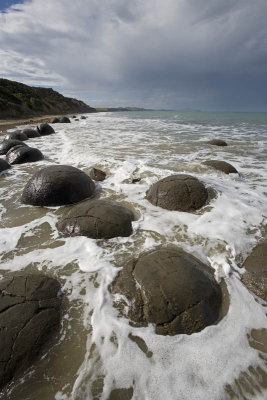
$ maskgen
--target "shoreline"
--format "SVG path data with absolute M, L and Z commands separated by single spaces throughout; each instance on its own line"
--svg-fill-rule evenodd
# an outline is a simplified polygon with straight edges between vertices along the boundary
M 41 123 L 45 122 L 49 122 L 46 120 L 56 117 L 58 117 L 58 115 L 44 115 L 46 116 L 33 117 L 26 119 L 19 119 L 13 120 L 15 119 L 0 120 L 0 134 L 4 133 L 9 129 L 15 128 L 19 125 L 29 125 Z M 77 115 L 80 114 L 79 112 Z

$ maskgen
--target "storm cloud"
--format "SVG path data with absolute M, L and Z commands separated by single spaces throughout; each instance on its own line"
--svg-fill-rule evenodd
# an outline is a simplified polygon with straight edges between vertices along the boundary
M 136 105 L 157 108 L 194 108 L 212 110 L 267 110 L 267 27 L 266 22 L 267 0 L 130 0 L 56 0 L 32 0 L 12 7 L 0 15 L 0 67 L 2 76 L 22 82 L 56 87 L 66 94 L 79 97 L 94 106 Z

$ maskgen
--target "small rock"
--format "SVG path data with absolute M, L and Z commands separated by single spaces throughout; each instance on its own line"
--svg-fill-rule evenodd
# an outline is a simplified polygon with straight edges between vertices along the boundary
M 19 164 L 31 162 L 36 162 L 44 159 L 44 157 L 40 150 L 36 148 L 34 148 L 18 145 L 20 146 L 15 146 L 13 147 L 7 152 L 6 157 L 8 163 L 12 165 L 15 164 Z
M 83 202 L 71 208 L 71 210 L 59 221 L 58 226 L 59 231 L 60 231 L 66 235 L 75 236 L 85 236 L 96 239 L 104 238 L 107 239 L 115 237 L 125 237 L 132 234 L 132 226 L 131 222 L 135 219 L 132 211 L 113 201 L 103 200 L 91 200 Z
M 227 174 L 234 173 L 238 173 L 238 171 L 230 164 L 224 161 L 210 160 L 203 162 L 203 164 L 211 167 L 217 170 L 219 170 Z
M 174 175 L 164 178 L 152 185 L 146 194 L 146 198 L 154 205 L 168 210 L 185 211 L 190 211 L 197 210 L 207 203 L 208 196 L 208 192 L 204 185 L 196 178 L 192 176 L 184 174 L 180 174 L 178 175 Z
M 48 124 L 46 123 L 44 123 L 39 125 L 41 126 L 36 128 L 41 136 L 49 135 L 55 133 L 54 129 Z
M 6 139 L 0 143 L 0 154 L 3 155 L 7 153 L 12 147 L 17 146 L 27 146 L 27 144 L 19 140 L 11 139 L 8 140 Z
M 58 206 L 76 203 L 90 197 L 94 193 L 95 185 L 91 178 L 82 171 L 71 166 L 63 165 L 55 165 L 53 166 L 47 167 L 40 170 L 30 179 L 24 188 L 22 196 L 22 203 L 38 206 Z
M 219 146 L 227 146 L 227 144 L 224 140 L 218 139 L 215 139 L 208 141 L 207 144 Z
M 95 181 L 103 181 L 106 177 L 106 173 L 102 171 L 99 169 L 97 169 L 93 167 L 89 172 L 89 176 Z

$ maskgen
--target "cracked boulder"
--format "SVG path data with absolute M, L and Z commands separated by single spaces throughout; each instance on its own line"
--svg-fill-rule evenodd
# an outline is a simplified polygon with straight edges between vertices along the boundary
M 89 172 L 89 176 L 95 181 L 103 181 L 106 177 L 106 173 L 103 171 L 99 169 L 92 167 Z
M 7 153 L 12 147 L 17 146 L 27 146 L 27 144 L 19 140 L 11 139 L 4 139 L 0 144 L 0 155 L 3 155 Z
M 59 282 L 51 278 L 39 275 L 16 275 L 16 276 L 4 279 L 0 281 L 0 389 L 13 378 L 26 369 L 32 362 L 42 347 L 54 332 L 60 320 L 60 287 Z
M 22 132 L 20 131 L 17 131 L 10 133 L 4 137 L 6 138 L 4 139 L 11 140 L 15 140 L 24 141 L 28 140 L 28 136 Z
M 44 159 L 44 157 L 40 150 L 36 148 L 34 148 L 18 145 L 20 146 L 15 146 L 13 147 L 7 152 L 6 157 L 7 162 L 11 165 L 15 164 L 19 164 L 32 162 L 36 162 Z
M 133 212 L 116 202 L 107 200 L 92 200 L 90 201 L 83 202 L 71 208 L 71 210 L 58 222 L 58 228 L 63 234 L 73 236 L 86 236 L 90 238 L 98 239 L 103 238 L 107 239 L 115 237 L 126 237 L 132 235 L 132 222 L 134 218 Z
M 146 198 L 154 205 L 168 210 L 185 211 L 192 211 L 197 210 L 207 203 L 208 196 L 208 192 L 204 185 L 196 178 L 192 176 L 184 174 L 180 174 L 178 175 L 174 175 L 164 178 L 152 185 L 146 194 Z
M 40 135 L 43 136 L 49 135 L 55 133 L 54 129 L 47 123 L 43 123 L 38 127 L 37 125 L 37 130 Z
M 138 326 L 145 326 L 149 323 L 155 324 L 155 330 L 158 335 L 190 334 L 201 331 L 207 326 L 215 324 L 219 317 L 222 299 L 221 287 L 216 282 L 210 269 L 192 256 L 182 251 L 161 248 L 142 255 L 136 260 L 128 263 L 118 274 L 111 287 L 111 291 L 114 295 L 114 305 L 119 309 L 121 314 L 125 316 Z
M 0 173 L 1 173 L 11 168 L 11 167 L 5 160 L 1 159 L 0 160 Z
M 234 173 L 238 173 L 238 171 L 230 164 L 224 161 L 213 160 L 209 160 L 202 163 L 215 169 L 223 172 L 227 174 Z
M 265 242 L 259 244 L 254 248 L 252 252 L 245 261 L 243 265 L 246 271 L 242 276 L 241 281 L 246 285 L 249 290 L 266 301 L 267 301 L 267 240 L 263 241 Z
M 91 178 L 82 171 L 74 167 L 65 165 L 54 165 L 39 170 L 27 183 L 24 188 L 21 199 L 22 203 L 37 206 L 58 206 L 76 203 L 88 198 L 94 193 L 95 185 Z
M 213 139 L 209 141 L 208 140 L 207 144 L 219 146 L 227 146 L 227 144 L 224 140 L 218 139 Z
M 41 136 L 39 132 L 37 130 L 29 128 L 25 129 L 24 128 L 23 132 L 28 138 L 32 138 L 39 137 Z

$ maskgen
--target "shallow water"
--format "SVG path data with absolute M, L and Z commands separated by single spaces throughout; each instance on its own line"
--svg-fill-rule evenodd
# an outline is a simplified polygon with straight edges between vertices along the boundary
M 267 398 L 266 361 L 267 342 L 266 304 L 249 292 L 240 281 L 242 263 L 257 243 L 266 236 L 267 195 L 267 114 L 222 114 L 161 112 L 89 114 L 87 119 L 65 124 L 55 124 L 56 135 L 28 140 L 28 144 L 41 150 L 47 158 L 42 162 L 14 166 L 6 175 L 1 176 L 0 187 L 1 192 L 0 251 L 1 258 L 0 277 L 4 277 L 15 271 L 43 272 L 60 280 L 64 293 L 61 327 L 50 348 L 44 349 L 41 359 L 34 364 L 21 380 L 11 384 L 3 396 L 8 399 L 41 400 L 119 399 L 117 389 L 126 389 L 119 394 L 126 399 L 151 400 L 263 399 Z M 107 288 L 120 268 L 130 259 L 158 245 L 178 246 L 211 266 L 218 281 L 225 279 L 230 297 L 230 305 L 227 314 L 217 325 L 211 326 L 196 334 L 167 337 L 155 335 L 153 325 L 146 328 L 132 328 L 126 319 L 118 317 Z M 64 238 L 57 232 L 56 223 L 65 208 L 43 208 L 21 205 L 20 198 L 24 185 L 37 169 L 52 164 L 69 164 L 88 172 L 93 165 L 107 172 L 107 179 L 97 186 L 99 198 L 114 199 L 135 210 L 136 219 L 133 223 L 134 233 L 128 238 L 116 238 L 108 240 L 95 240 L 82 237 Z M 200 178 L 210 192 L 210 203 L 195 213 L 167 211 L 152 205 L 145 199 L 146 189 L 159 179 L 174 173 L 188 173 Z M 208 159 L 228 160 L 240 173 L 227 175 L 201 164 Z M 221 138 L 229 142 L 227 147 L 210 146 L 204 143 L 212 138 Z M 129 183 L 133 177 L 142 179 L 136 184 Z

